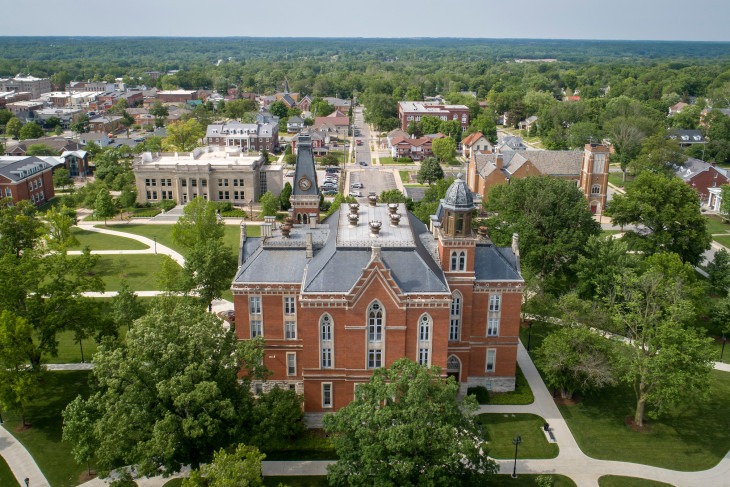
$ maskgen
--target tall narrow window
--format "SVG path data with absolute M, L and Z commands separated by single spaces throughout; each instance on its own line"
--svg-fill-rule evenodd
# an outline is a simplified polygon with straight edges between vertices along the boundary
M 291 376 L 296 375 L 296 354 L 294 353 L 288 353 L 286 354 L 287 362 L 287 375 Z
M 250 297 L 249 298 L 249 312 L 252 314 L 261 314 L 261 297 L 259 296 L 252 296 Z
M 501 295 L 499 294 L 490 294 L 489 303 L 489 310 L 490 312 L 499 311 L 501 306 Z
M 378 302 L 374 302 L 370 307 L 368 313 L 368 341 L 375 342 L 382 341 L 382 326 L 383 328 L 382 311 L 381 307 Z
M 284 314 L 288 315 L 292 315 L 295 314 L 296 310 L 295 303 L 295 297 L 284 297 Z
M 331 318 L 328 314 L 324 314 L 320 320 L 321 336 L 321 341 L 331 341 L 332 337 L 332 322 Z
M 371 369 L 380 368 L 382 365 L 382 349 L 371 349 L 368 353 L 368 368 Z
M 427 366 L 429 363 L 429 349 L 427 348 L 419 348 L 418 359 L 418 363 L 421 365 Z
M 263 335 L 262 322 L 257 320 L 254 320 L 250 322 L 251 339 L 252 338 L 254 338 L 258 336 Z
M 419 327 L 417 348 L 418 350 L 418 363 L 425 366 L 431 365 L 429 361 L 432 335 L 432 320 L 429 314 L 423 314 L 419 320 Z
M 286 321 L 285 324 L 285 339 L 296 339 L 296 322 L 294 321 Z
M 486 360 L 486 372 L 494 372 L 495 368 L 496 352 L 497 351 L 493 349 L 489 349 L 488 351 L 487 349 Z
M 457 269 L 458 263 L 458 257 L 456 252 L 452 252 L 451 255 L 450 271 L 456 271 Z
M 332 383 L 322 383 L 322 408 L 332 408 Z
M 455 293 L 453 296 L 450 309 L 450 315 L 449 338 L 450 341 L 458 341 L 460 338 L 461 307 L 461 296 L 459 293 Z
M 459 255 L 459 260 L 458 267 L 459 271 L 463 271 L 466 270 L 466 252 L 462 251 Z
M 332 349 L 330 348 L 323 348 L 322 350 L 321 363 L 321 368 L 332 368 Z
M 419 341 L 430 341 L 430 319 L 428 315 L 424 315 L 420 320 L 419 325 Z
M 333 321 L 330 315 L 325 313 L 321 317 L 319 322 L 320 334 L 320 342 L 321 368 L 333 368 Z
M 498 317 L 495 318 L 491 317 L 488 319 L 487 330 L 487 336 L 498 336 L 499 334 L 499 330 L 500 318 Z

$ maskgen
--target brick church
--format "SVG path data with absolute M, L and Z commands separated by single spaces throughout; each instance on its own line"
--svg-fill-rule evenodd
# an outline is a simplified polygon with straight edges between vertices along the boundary
M 306 413 L 322 413 L 345 407 L 353 398 L 357 385 L 368 381 L 374 368 L 386 367 L 404 356 L 425 365 L 439 365 L 444 376 L 454 376 L 463 392 L 470 386 L 482 385 L 494 391 L 514 390 L 521 302 L 524 283 L 520 273 L 518 240 L 515 234 L 512 247 L 495 247 L 482 227 L 476 234 L 472 228 L 473 198 L 465 182 L 458 178 L 449 188 L 428 228 L 401 204 L 378 204 L 373 194 L 362 204 L 344 204 L 327 218 L 321 218 L 318 207 L 319 193 L 315 167 L 307 137 L 300 135 L 290 217 L 281 225 L 271 219 L 262 225 L 261 237 L 246 237 L 243 223 L 238 271 L 232 285 L 238 339 L 246 340 L 263 334 L 266 343 L 264 365 L 273 372 L 267 382 L 253 385 L 259 391 L 278 385 L 303 393 Z

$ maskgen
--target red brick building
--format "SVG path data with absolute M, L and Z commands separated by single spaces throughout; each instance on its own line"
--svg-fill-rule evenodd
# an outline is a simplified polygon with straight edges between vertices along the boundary
M 688 184 L 697 190 L 701 205 L 710 205 L 710 188 L 717 188 L 730 183 L 730 172 L 713 164 L 694 158 L 688 158 L 681 167 L 676 167 L 675 174 Z
M 401 101 L 398 105 L 398 117 L 401 123 L 401 128 L 406 131 L 410 122 L 420 122 L 422 116 L 427 115 L 436 117 L 444 121 L 455 120 L 460 121 L 462 128 L 462 132 L 466 131 L 469 125 L 469 108 L 464 105 L 442 105 L 436 102 L 425 102 Z
M 252 151 L 256 152 L 264 150 L 271 152 L 277 150 L 279 146 L 278 129 L 278 123 L 243 123 L 235 121 L 228 121 L 230 122 L 219 123 L 208 125 L 206 132 L 206 139 L 207 145 L 221 146 L 240 149 L 248 152 Z
M 353 398 L 357 385 L 368 381 L 374 369 L 388 366 L 401 357 L 442 368 L 442 376 L 454 376 L 464 393 L 469 386 L 481 385 L 496 391 L 513 390 L 523 285 L 520 269 L 516 235 L 512 248 L 497 248 L 484 232 L 474 234 L 471 223 L 474 201 L 464 181 L 457 179 L 447 192 L 428 228 L 401 204 L 379 204 L 371 197 L 368 206 L 346 205 L 320 222 L 318 207 L 319 194 L 313 159 L 307 142 L 300 136 L 292 204 L 293 224 L 279 225 L 272 219 L 263 225 L 261 237 L 246 237 L 243 223 L 238 272 L 232 284 L 238 338 L 244 341 L 263 334 L 266 342 L 264 364 L 273 373 L 267 382 L 253 384 L 258 391 L 277 386 L 293 389 L 304 395 L 304 411 L 314 416 L 346 406 Z
M 38 207 L 55 196 L 53 185 L 51 164 L 37 157 L 31 156 L 6 156 L 0 158 L 0 197 L 4 199 L 10 197 L 15 205 L 22 200 L 30 200 Z
M 194 100 L 198 99 L 196 90 L 171 90 L 167 91 L 159 91 L 157 94 L 156 99 L 164 103 L 184 103 L 190 100 Z

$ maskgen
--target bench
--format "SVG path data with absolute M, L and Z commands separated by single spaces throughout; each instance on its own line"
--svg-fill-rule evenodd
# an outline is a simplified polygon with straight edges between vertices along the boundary
M 557 441 L 555 437 L 553 432 L 549 426 L 549 423 L 545 422 L 543 427 L 543 431 L 547 439 L 550 443 L 557 443 Z

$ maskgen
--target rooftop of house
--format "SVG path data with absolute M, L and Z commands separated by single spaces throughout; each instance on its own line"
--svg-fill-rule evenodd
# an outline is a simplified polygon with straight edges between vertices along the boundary
M 271 137 L 278 132 L 278 124 L 273 122 L 263 123 L 245 123 L 234 121 L 222 123 L 212 124 L 208 125 L 205 137 L 210 137 L 234 135 L 256 135 L 260 137 Z
M 14 182 L 18 182 L 41 172 L 52 167 L 49 163 L 38 157 L 32 156 L 0 156 L 0 175 L 5 177 Z
M 701 131 L 692 129 L 674 129 L 669 132 L 669 138 L 676 140 L 680 143 L 703 143 L 706 141 Z
M 400 101 L 399 104 L 404 112 L 415 113 L 422 113 L 426 114 L 440 112 L 444 112 L 448 109 L 464 109 L 468 110 L 468 107 L 464 105 L 443 105 L 433 102 Z
M 708 171 L 716 171 L 725 178 L 728 178 L 730 172 L 726 169 L 715 166 L 702 160 L 689 157 L 682 166 L 675 166 L 675 174 L 686 182 L 691 180 L 699 174 Z
M 474 158 L 477 173 L 484 178 L 495 171 L 499 170 L 496 163 L 498 158 L 502 159 L 502 171 L 508 178 L 526 164 L 532 164 L 540 173 L 557 176 L 579 176 L 584 153 L 583 151 L 542 151 L 529 150 L 525 151 L 508 151 L 497 154 L 476 154 Z

